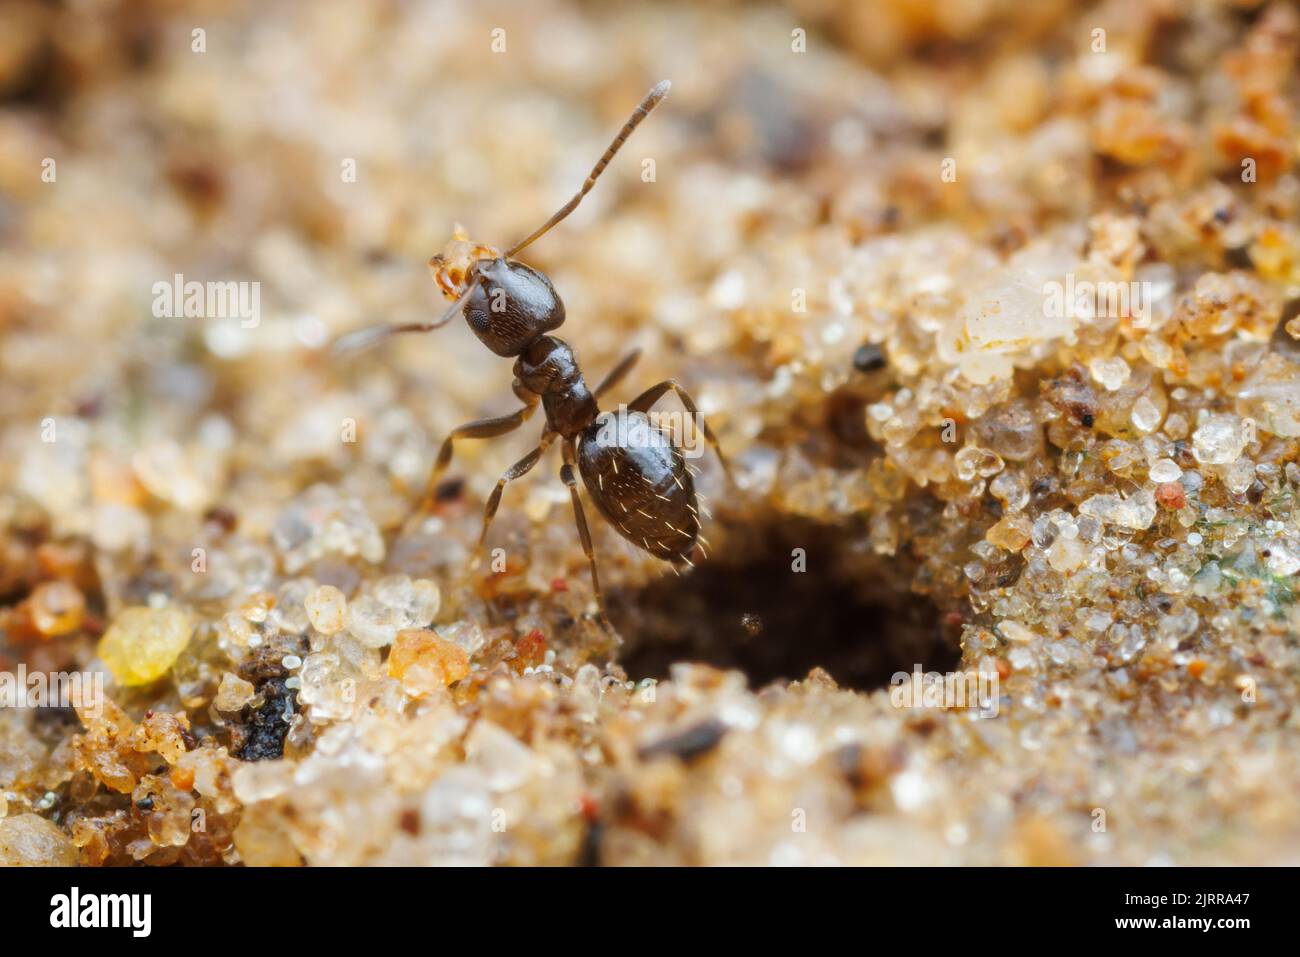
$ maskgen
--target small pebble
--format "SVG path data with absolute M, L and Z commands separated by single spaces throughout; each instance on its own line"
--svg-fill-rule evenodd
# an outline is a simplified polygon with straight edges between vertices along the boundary
M 1151 465 L 1149 472 L 1149 477 L 1153 482 L 1160 484 L 1178 481 L 1182 474 L 1181 468 L 1170 459 L 1160 459 Z
M 75 585 L 62 581 L 42 583 L 32 593 L 30 600 L 32 620 L 37 630 L 46 637 L 66 635 L 78 629 L 82 623 L 85 607 L 85 598 Z
M 224 712 L 235 712 L 240 710 L 255 696 L 255 688 L 251 683 L 227 671 L 223 676 L 214 703 L 217 710 Z
M 434 631 L 423 629 L 405 629 L 398 632 L 389 655 L 387 666 L 389 676 L 397 679 L 408 693 L 415 697 L 424 696 L 462 679 L 469 675 L 469 655 L 462 647 L 441 637 Z
M 879 345 L 868 343 L 859 347 L 854 355 L 853 363 L 855 368 L 860 372 L 867 373 L 882 369 L 888 364 L 883 350 Z
M 98 653 L 119 684 L 130 686 L 149 684 L 166 674 L 188 644 L 192 630 L 192 620 L 184 610 L 170 606 L 157 608 L 138 606 L 124 609 L 106 632 L 98 647 Z
M 77 848 L 65 833 L 54 823 L 36 814 L 24 813 L 0 819 L 0 867 L 44 866 L 73 867 L 79 862 Z
M 348 603 L 343 593 L 334 586 L 326 585 L 318 588 L 305 598 L 305 605 L 311 625 L 316 631 L 326 635 L 334 634 L 342 630 L 347 622 Z

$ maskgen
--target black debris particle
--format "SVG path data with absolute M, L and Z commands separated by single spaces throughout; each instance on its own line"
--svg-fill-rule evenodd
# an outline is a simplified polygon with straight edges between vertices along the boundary
M 296 691 L 285 687 L 286 677 L 270 678 L 258 688 L 258 696 L 263 700 L 257 709 L 247 705 L 241 714 L 240 725 L 235 734 L 242 739 L 235 752 L 237 757 L 245 761 L 256 761 L 283 757 L 285 740 L 290 727 L 290 720 L 296 712 Z
M 465 485 L 464 478 L 454 477 L 441 481 L 434 490 L 434 499 L 441 503 L 458 500 L 463 494 Z
M 252 703 L 243 708 L 232 730 L 232 751 L 240 760 L 253 761 L 283 758 L 284 746 L 293 716 L 297 713 L 297 690 L 286 686 L 290 676 L 281 659 L 292 650 L 281 647 L 264 647 L 244 661 L 239 668 L 240 677 L 254 684 L 256 695 Z
M 719 743 L 728 730 L 727 724 L 715 718 L 709 718 L 688 727 L 682 731 L 670 734 L 641 748 L 638 754 L 644 760 L 666 755 L 675 756 L 688 763 L 712 751 Z
M 881 346 L 869 342 L 859 347 L 854 354 L 853 365 L 859 372 L 868 373 L 885 368 L 887 364 L 887 358 Z

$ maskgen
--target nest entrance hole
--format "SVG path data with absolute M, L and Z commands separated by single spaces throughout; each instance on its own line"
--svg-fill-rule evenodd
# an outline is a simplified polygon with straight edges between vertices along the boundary
M 888 686 L 895 672 L 910 672 L 918 662 L 924 670 L 953 671 L 960 667 L 959 628 L 933 603 L 906 590 L 907 572 L 902 559 L 853 560 L 866 537 L 860 527 L 823 525 L 787 519 L 728 529 L 725 546 L 681 578 L 670 574 L 639 589 L 612 593 L 609 612 L 624 641 L 618 660 L 631 679 L 665 679 L 673 662 L 695 662 L 744 672 L 752 689 L 777 681 L 804 679 L 812 668 L 822 667 L 842 687 L 866 691 Z M 795 572 L 796 548 L 803 549 L 807 568 Z

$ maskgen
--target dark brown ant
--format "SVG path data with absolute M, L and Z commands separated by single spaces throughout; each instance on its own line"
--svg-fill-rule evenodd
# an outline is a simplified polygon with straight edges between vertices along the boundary
M 651 387 L 626 406 L 626 416 L 600 412 L 597 400 L 627 375 L 639 356 L 639 349 L 628 353 L 593 390 L 588 389 L 571 346 L 549 333 L 564 323 L 565 307 L 547 275 L 512 258 L 557 225 L 577 207 L 632 132 L 669 92 L 669 81 L 657 84 L 637 107 L 574 196 L 531 235 L 502 253 L 490 247 L 470 244 L 459 228 L 447 250 L 430 261 L 438 283 L 452 305 L 437 322 L 372 327 L 340 338 L 335 351 L 349 351 L 368 346 L 397 333 L 431 331 L 448 323 L 463 309 L 469 327 L 488 348 L 502 357 L 515 357 L 513 390 L 524 406 L 508 415 L 477 420 L 454 429 L 441 446 L 416 515 L 431 511 L 441 479 L 451 460 L 455 439 L 497 437 L 515 430 L 531 417 L 540 401 L 547 419 L 538 445 L 502 475 L 486 504 L 476 555 L 480 553 L 506 484 L 528 473 L 557 438 L 562 441 L 563 461 L 560 476 L 570 492 L 579 538 L 589 563 L 600 622 L 609 627 L 591 539 L 574 472 L 575 465 L 597 510 L 632 544 L 667 562 L 691 564 L 690 556 L 701 536 L 700 512 L 691 470 L 673 439 L 652 424 L 646 413 L 667 392 L 674 391 L 731 478 L 729 467 L 714 436 L 687 392 L 672 378 Z

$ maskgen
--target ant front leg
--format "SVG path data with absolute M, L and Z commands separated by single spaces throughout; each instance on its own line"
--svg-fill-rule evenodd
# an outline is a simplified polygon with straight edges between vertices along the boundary
M 526 403 L 521 409 L 507 415 L 472 421 L 454 429 L 443 442 L 428 479 L 423 497 L 416 511 L 422 515 L 431 511 L 436 498 L 436 490 L 452 459 L 455 440 L 465 438 L 495 438 L 513 431 L 526 422 L 536 410 L 538 397 L 516 385 L 515 394 Z
M 607 616 L 589 529 L 579 494 L 577 481 L 573 467 L 575 459 L 574 443 L 572 439 L 566 439 L 563 446 L 564 463 L 561 470 L 561 479 L 570 491 L 576 523 L 581 544 L 589 563 L 595 599 L 598 611 L 598 621 L 606 631 L 612 633 L 613 629 Z
M 676 393 L 683 406 L 702 432 L 706 441 L 716 454 L 728 481 L 734 485 L 734 479 L 728 462 L 722 451 L 718 442 L 705 420 L 700 414 L 693 400 L 676 379 L 669 379 L 649 388 L 627 405 L 630 411 L 645 413 L 665 394 L 670 390 Z

